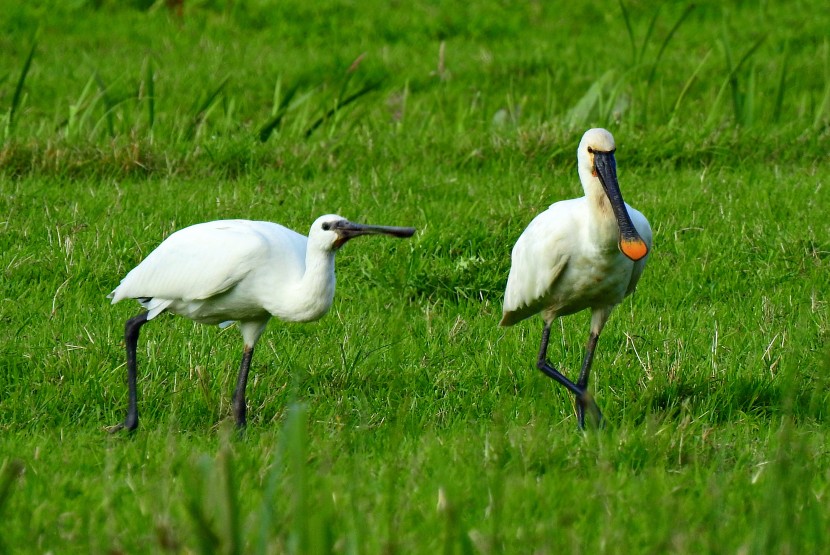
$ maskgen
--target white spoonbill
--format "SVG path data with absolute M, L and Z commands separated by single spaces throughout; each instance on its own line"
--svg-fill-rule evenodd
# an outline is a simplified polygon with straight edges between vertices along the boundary
M 221 220 L 193 225 L 173 233 L 128 274 L 109 296 L 114 304 L 126 298 L 134 298 L 148 310 L 126 321 L 125 329 L 128 382 L 128 409 L 125 421 L 113 429 L 135 430 L 138 424 L 136 384 L 136 351 L 140 328 L 160 313 L 167 311 L 204 324 L 228 324 L 238 320 L 244 343 L 243 356 L 232 401 L 233 412 L 238 427 L 246 425 L 246 404 L 245 393 L 250 365 L 255 345 L 271 317 L 290 322 L 307 322 L 317 320 L 329 310 L 335 293 L 334 254 L 350 239 L 361 235 L 381 234 L 405 238 L 415 234 L 415 228 L 355 224 L 337 215 L 323 215 L 313 223 L 307 237 L 276 223 L 244 220 Z
M 537 368 L 575 394 L 578 423 L 584 429 L 585 408 L 591 411 L 598 424 L 602 421 L 601 412 L 588 391 L 589 375 L 598 338 L 614 307 L 634 291 L 645 265 L 652 243 L 652 233 L 648 222 L 642 214 L 623 201 L 616 174 L 615 142 L 610 132 L 604 129 L 590 129 L 583 136 L 577 151 L 578 171 L 585 193 L 584 197 L 557 202 L 535 217 L 519 238 L 512 251 L 512 262 L 505 293 L 502 326 L 509 326 L 540 312 L 544 325 L 537 363 Z M 587 309 L 591 309 L 590 333 L 580 374 L 575 384 L 547 361 L 547 352 L 552 322 L 557 318 Z

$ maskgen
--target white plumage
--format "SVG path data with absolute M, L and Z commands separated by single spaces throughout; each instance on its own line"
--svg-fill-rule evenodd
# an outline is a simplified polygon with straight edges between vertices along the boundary
M 600 418 L 601 414 L 587 391 L 588 377 L 597 340 L 613 308 L 634 291 L 645 266 L 652 243 L 652 233 L 648 221 L 641 213 L 623 202 L 616 176 L 615 143 L 611 134 L 603 129 L 591 129 L 585 133 L 578 148 L 578 169 L 585 197 L 557 202 L 533 219 L 516 243 L 512 252 L 512 264 L 505 293 L 502 325 L 509 326 L 540 312 L 544 321 L 543 336 L 537 367 L 573 392 L 577 398 L 577 410 L 580 426 L 584 426 L 584 408 L 590 408 Z M 575 313 L 585 309 L 592 310 L 591 332 L 579 380 L 574 384 L 547 362 L 546 355 L 551 323 L 558 317 Z
M 325 237 L 336 233 L 323 231 L 319 225 L 312 227 L 311 236 L 320 246 L 309 250 L 307 237 L 276 223 L 244 220 L 220 220 L 193 225 L 173 233 L 128 274 L 111 294 L 113 304 L 126 298 L 151 299 L 142 303 L 148 310 L 148 320 L 166 309 L 201 323 L 216 324 L 226 321 L 268 318 L 272 315 L 287 321 L 311 321 L 323 315 L 332 302 L 335 278 L 333 261 L 334 251 L 326 246 Z M 316 310 L 309 312 L 296 305 L 303 295 L 309 297 Z M 313 266 L 323 266 L 325 271 L 308 275 L 305 284 L 303 279 L 307 262 Z M 320 282 L 317 288 L 307 287 L 310 281 Z M 324 216 L 322 221 L 329 219 L 343 219 L 336 216 Z M 313 289 L 323 289 L 324 295 Z
M 164 311 L 180 315 L 203 324 L 226 324 L 238 320 L 244 341 L 243 361 L 234 397 L 234 410 L 238 425 L 245 425 L 244 391 L 254 346 L 271 316 L 289 322 L 308 322 L 322 317 L 332 305 L 335 288 L 334 254 L 345 242 L 358 235 L 375 234 L 410 237 L 416 230 L 408 228 L 354 224 L 337 215 L 325 215 L 315 220 L 307 237 L 276 223 L 244 220 L 221 220 L 194 225 L 173 233 L 128 274 L 110 295 L 113 304 L 128 298 L 136 298 L 147 311 L 129 320 L 125 326 L 130 394 L 130 407 L 123 427 L 134 430 L 138 420 L 135 397 L 135 351 L 140 327 Z

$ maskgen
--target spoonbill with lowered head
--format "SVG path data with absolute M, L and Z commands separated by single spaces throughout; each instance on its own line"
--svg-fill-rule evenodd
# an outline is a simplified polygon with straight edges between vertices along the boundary
M 150 320 L 165 311 L 180 315 L 200 323 L 226 325 L 238 320 L 244 342 L 243 355 L 232 400 L 232 407 L 237 426 L 242 427 L 246 424 L 246 386 L 255 345 L 271 317 L 290 322 L 309 322 L 321 318 L 331 307 L 335 290 L 334 253 L 349 240 L 360 235 L 381 234 L 404 238 L 413 236 L 415 228 L 355 224 L 337 215 L 323 215 L 313 223 L 307 237 L 276 223 L 244 220 L 221 220 L 193 225 L 173 233 L 128 274 L 109 296 L 114 304 L 126 298 L 135 298 L 147 310 L 128 320 L 125 326 L 128 384 L 128 409 L 125 421 L 112 429 L 136 430 L 138 423 L 136 380 L 136 351 L 140 328 Z
M 541 344 L 537 360 L 537 368 L 575 394 L 578 425 L 584 429 L 586 409 L 590 411 L 597 424 L 602 423 L 602 414 L 588 390 L 588 381 L 598 338 L 614 307 L 634 291 L 645 266 L 652 242 L 652 233 L 648 222 L 642 214 L 624 202 L 616 176 L 615 140 L 606 129 L 590 129 L 583 136 L 577 151 L 578 171 L 585 193 L 585 197 L 557 202 L 535 217 L 519 238 L 512 251 L 512 262 L 505 293 L 502 326 L 509 326 L 540 312 L 544 322 Z M 591 308 L 591 325 L 586 351 L 579 376 L 575 384 L 547 361 L 547 352 L 552 322 L 558 317 L 573 314 L 587 308 Z

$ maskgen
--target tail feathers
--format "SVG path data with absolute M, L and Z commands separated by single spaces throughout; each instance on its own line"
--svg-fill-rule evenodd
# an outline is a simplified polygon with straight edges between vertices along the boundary
M 152 298 L 149 299 L 145 298 L 137 299 L 141 305 L 148 310 L 147 320 L 149 320 L 160 314 L 169 307 L 169 306 L 173 301 L 168 299 Z
M 152 319 L 163 312 L 165 310 L 173 303 L 173 300 L 167 299 L 148 297 L 138 297 L 136 299 L 142 307 L 148 310 L 147 317 L 148 320 Z M 111 291 L 107 298 L 112 299 L 111 303 L 115 304 L 128 297 L 118 295 L 118 289 Z
M 511 310 L 504 310 L 502 318 L 499 325 L 503 327 L 511 326 L 536 314 L 539 312 L 539 308 L 527 306 Z

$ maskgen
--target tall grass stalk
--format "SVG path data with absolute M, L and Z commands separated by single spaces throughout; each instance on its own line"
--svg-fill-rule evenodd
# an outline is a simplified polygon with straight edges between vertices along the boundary
M 623 1 L 622 0 L 618 0 L 624 24 L 627 32 L 627 36 L 629 40 L 629 44 L 631 48 L 631 65 L 635 66 L 639 63 L 636 42 L 633 29 L 628 11 Z
M 780 122 L 787 86 L 787 82 L 789 66 L 789 42 L 785 43 L 785 44 L 781 62 L 781 67 L 777 82 L 777 86 L 774 98 L 772 121 L 776 123 Z
M 89 114 L 99 98 L 92 93 L 95 82 L 94 76 L 89 79 L 74 103 L 70 104 L 68 117 L 63 121 L 59 127 L 65 127 L 65 137 L 71 139 L 75 139 L 79 138 L 86 123 L 89 118 Z
M 289 467 L 290 477 L 288 483 L 289 489 L 286 493 L 290 500 L 291 512 L 291 527 L 289 532 L 288 543 L 289 548 L 292 553 L 300 554 L 309 553 L 311 542 L 310 534 L 312 517 L 308 498 L 307 457 L 307 411 L 303 404 L 295 403 L 289 408 L 284 430 L 286 445 L 286 451 Z
M 22 68 L 16 84 L 9 109 L 5 135 L 8 136 L 12 133 L 16 122 L 16 118 L 22 101 L 25 83 L 33 60 L 37 45 L 37 41 L 34 37 L 31 42 L 31 46 Z
M 234 459 L 230 439 L 234 431 L 228 421 L 223 434 L 222 444 L 217 456 L 218 480 L 221 490 L 221 498 L 224 535 L 226 539 L 224 552 L 228 555 L 236 555 L 245 552 L 242 540 L 240 525 L 240 509 L 238 501 L 239 489 L 234 469 Z
M 686 81 L 678 96 L 677 100 L 675 102 L 669 121 L 669 126 L 674 124 L 678 115 L 680 114 L 680 109 L 682 105 L 684 98 L 712 53 L 711 48 L 705 54 L 693 72 Z
M 0 467 L 0 515 L 1 515 L 10 496 L 11 496 L 13 488 L 15 482 L 23 472 L 24 468 L 23 462 L 17 459 L 6 459 Z
M 108 133 L 111 139 L 116 137 L 114 122 L 114 116 L 113 111 L 115 107 L 115 104 L 109 94 L 107 85 L 104 81 L 99 72 L 95 69 L 94 73 L 94 77 L 99 89 L 99 93 L 104 105 L 104 118 L 106 121 Z
M 245 552 L 240 522 L 239 485 L 236 473 L 232 439 L 236 431 L 230 422 L 225 422 L 220 427 L 220 445 L 214 460 L 205 455 L 198 457 L 195 467 L 197 472 L 188 475 L 184 505 L 193 525 L 195 539 L 201 553 L 221 553 L 225 555 L 235 555 Z
M 144 58 L 143 65 L 143 78 L 140 84 L 138 95 L 139 102 L 143 102 L 146 106 L 147 126 L 149 135 L 152 141 L 152 134 L 155 121 L 155 105 L 156 101 L 155 84 L 155 71 L 152 57 L 148 55 Z
M 650 101 L 653 91 L 658 69 L 665 53 L 669 45 L 684 22 L 695 9 L 695 4 L 688 4 L 682 13 L 669 30 L 660 43 L 654 58 L 650 64 L 645 80 L 638 80 L 639 95 L 642 99 L 642 105 L 638 112 L 638 117 L 643 123 L 647 123 L 648 119 Z M 663 5 L 658 6 L 653 12 L 644 36 L 638 48 L 634 31 L 628 11 L 623 1 L 619 0 L 619 4 L 632 52 L 632 60 L 631 64 L 632 70 L 638 70 L 643 64 L 645 57 L 646 51 L 651 41 Z
M 186 511 L 193 525 L 193 531 L 198 547 L 198 552 L 204 555 L 214 554 L 220 552 L 222 544 L 221 538 L 215 527 L 215 519 L 207 507 L 212 505 L 213 501 L 208 501 L 208 494 L 214 483 L 211 474 L 211 464 L 207 457 L 200 457 L 194 472 L 186 475 L 189 482 L 186 487 L 184 503 Z
M 740 85 L 739 74 L 744 65 L 748 62 L 766 40 L 766 35 L 759 37 L 744 53 L 736 63 L 733 63 L 733 58 L 725 28 L 723 28 L 720 42 L 724 52 L 727 74 L 724 82 L 724 86 L 728 85 L 731 92 L 733 111 L 733 116 L 736 122 L 743 124 L 747 124 L 748 113 L 746 111 L 747 107 L 751 108 L 755 99 L 749 96 L 755 91 L 742 91 Z
M 6 505 L 11 495 L 15 483 L 23 473 L 25 467 L 22 461 L 15 459 L 6 459 L 0 467 L 0 532 L 4 527 L 3 523 L 6 519 L 3 514 Z M 4 534 L 0 534 L 0 553 L 11 553 L 12 551 L 9 547 L 3 540 Z
M 689 4 L 675 23 L 666 35 L 661 43 L 650 69 L 646 82 L 646 88 L 650 91 L 656 75 L 657 69 L 662 59 L 663 55 L 674 36 L 683 23 L 695 9 L 695 4 Z M 651 32 L 651 27 L 643 43 L 643 51 L 645 48 L 646 42 L 650 36 Z
M 293 100 L 296 94 L 299 89 L 300 83 L 298 82 L 288 89 L 285 94 L 281 94 L 282 90 L 282 78 L 280 77 L 276 82 L 272 107 L 271 116 L 260 128 L 258 134 L 259 140 L 263 143 L 267 141 L 275 130 L 281 125 L 283 120 L 290 108 Z
M 264 485 L 262 499 L 258 513 L 258 522 L 259 526 L 256 537 L 254 553 L 261 555 L 267 554 L 272 543 L 273 530 L 275 523 L 275 516 L 280 508 L 279 502 L 279 487 L 283 472 L 285 445 L 285 441 L 281 440 L 275 446 L 269 471 Z
M 190 122 L 185 131 L 184 138 L 188 140 L 192 140 L 196 138 L 199 130 L 213 108 L 218 98 L 219 98 L 230 79 L 229 75 L 221 80 L 219 84 L 206 95 L 201 101 L 197 101 L 192 112 Z
M 827 118 L 826 113 L 830 108 L 830 43 L 825 39 L 823 43 L 822 54 L 823 52 L 824 78 L 825 85 L 823 93 L 814 113 L 812 127 L 815 131 L 827 123 Z
M 342 81 L 338 92 L 332 102 L 332 106 L 328 109 L 311 124 L 305 131 L 304 136 L 308 139 L 314 132 L 314 131 L 331 118 L 336 117 L 340 110 L 364 96 L 380 88 L 381 82 L 377 80 L 370 81 L 361 86 L 358 90 L 346 96 L 349 84 L 360 65 L 366 54 L 364 52 L 354 60 L 347 70 Z

